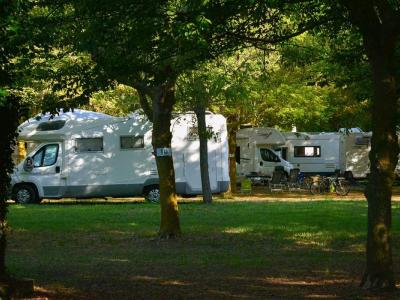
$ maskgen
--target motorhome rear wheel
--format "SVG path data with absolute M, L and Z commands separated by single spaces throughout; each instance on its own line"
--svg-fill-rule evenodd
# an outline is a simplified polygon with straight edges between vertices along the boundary
M 160 193 L 159 186 L 155 185 L 147 187 L 146 188 L 144 193 L 145 195 L 145 199 L 150 202 L 153 203 L 159 203 L 160 199 Z

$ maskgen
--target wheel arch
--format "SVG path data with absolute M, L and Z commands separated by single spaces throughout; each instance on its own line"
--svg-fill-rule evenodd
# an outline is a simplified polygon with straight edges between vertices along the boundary
M 144 194 L 152 187 L 157 186 L 159 189 L 159 179 L 157 178 L 148 178 L 143 184 L 142 191 L 142 195 L 146 195 Z
M 155 187 L 159 189 L 160 187 L 159 188 L 159 183 L 151 183 L 153 184 L 148 184 L 143 186 L 142 194 L 145 195 L 146 195 L 148 191 Z
M 32 187 L 36 195 L 37 200 L 39 200 L 41 199 L 38 188 L 37 187 L 33 182 L 18 182 L 20 183 L 16 183 L 12 188 L 12 199 L 15 200 L 16 198 L 16 189 L 21 186 L 28 186 Z

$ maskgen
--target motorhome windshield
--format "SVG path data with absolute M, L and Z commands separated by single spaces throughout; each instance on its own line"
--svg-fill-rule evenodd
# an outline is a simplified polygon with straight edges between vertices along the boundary
M 37 131 L 45 131 L 58 130 L 65 126 L 66 120 L 57 120 L 55 121 L 49 121 L 40 123 L 37 127 Z
M 261 148 L 260 151 L 261 157 L 264 161 L 273 162 L 280 162 L 279 156 L 274 153 L 274 152 L 269 149 L 265 148 Z

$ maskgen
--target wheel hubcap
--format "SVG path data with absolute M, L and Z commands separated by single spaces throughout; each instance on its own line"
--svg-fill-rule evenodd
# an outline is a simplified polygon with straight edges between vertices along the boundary
M 30 195 L 29 191 L 25 190 L 26 189 L 22 189 L 18 191 L 16 195 L 17 202 L 22 203 L 28 203 L 30 200 Z
M 150 191 L 149 191 L 147 199 L 151 202 L 159 202 L 160 192 L 158 189 L 154 189 Z

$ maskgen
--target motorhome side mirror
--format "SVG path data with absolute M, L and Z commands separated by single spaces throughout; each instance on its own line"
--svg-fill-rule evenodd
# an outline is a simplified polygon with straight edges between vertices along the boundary
M 25 160 L 23 167 L 25 171 L 30 172 L 32 171 L 34 166 L 33 161 L 34 160 L 30 157 L 27 157 Z

